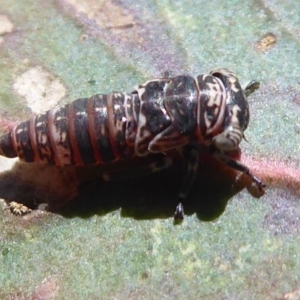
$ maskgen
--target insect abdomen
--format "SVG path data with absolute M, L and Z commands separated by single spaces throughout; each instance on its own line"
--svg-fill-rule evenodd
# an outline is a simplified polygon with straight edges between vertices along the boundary
M 120 159 L 128 158 L 134 156 L 134 144 L 136 132 L 140 102 L 137 95 L 113 92 L 107 95 L 102 94 L 93 96 L 90 98 L 79 99 L 63 107 L 57 107 L 43 114 L 33 116 L 29 121 L 23 122 L 18 125 L 9 133 L 0 137 L 0 154 L 9 157 L 14 157 L 18 156 L 21 160 L 28 162 L 34 162 L 41 161 L 52 164 L 61 165 L 84 165 L 111 162 Z

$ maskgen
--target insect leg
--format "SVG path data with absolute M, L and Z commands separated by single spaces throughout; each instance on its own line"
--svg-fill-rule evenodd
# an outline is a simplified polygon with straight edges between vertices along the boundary
M 244 91 L 245 91 L 246 97 L 247 97 L 251 94 L 255 92 L 255 91 L 259 89 L 260 85 L 260 83 L 255 81 L 251 81 L 246 87 Z
M 263 194 L 264 190 L 266 186 L 260 179 L 253 174 L 251 172 L 248 167 L 237 161 L 229 157 L 229 156 L 222 152 L 217 149 L 212 149 L 212 155 L 218 160 L 230 167 L 245 174 L 249 176 L 252 181 L 256 186 L 258 189 L 259 193 Z
M 174 217 L 174 222 L 177 223 L 182 222 L 184 218 L 184 211 L 183 204 L 182 204 L 186 198 L 190 189 L 194 183 L 198 169 L 199 159 L 199 152 L 197 149 L 193 148 L 192 149 L 188 149 L 188 154 L 187 152 L 186 158 L 188 162 L 187 170 L 179 193 L 179 202 L 175 210 Z

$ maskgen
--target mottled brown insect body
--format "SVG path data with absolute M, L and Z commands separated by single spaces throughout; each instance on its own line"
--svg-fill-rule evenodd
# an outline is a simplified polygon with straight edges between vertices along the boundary
M 127 160 L 136 156 L 146 156 L 150 154 L 158 154 L 160 160 L 162 155 L 168 156 L 169 151 L 177 150 L 181 152 L 187 152 L 186 158 L 189 164 L 187 175 L 180 193 L 180 198 L 185 198 L 197 170 L 199 145 L 210 147 L 212 155 L 233 168 L 248 174 L 260 189 L 264 188 L 262 182 L 250 173 L 249 169 L 236 161 L 229 158 L 224 152 L 238 148 L 249 122 L 249 109 L 246 97 L 257 88 L 257 83 L 252 83 L 243 91 L 235 74 L 227 69 L 219 69 L 206 74 L 193 77 L 185 75 L 169 78 L 154 79 L 138 86 L 132 93 L 125 93 L 113 92 L 106 95 L 102 94 L 96 95 L 89 98 L 79 99 L 63 107 L 57 107 L 43 114 L 34 116 L 28 121 L 19 124 L 9 133 L 0 137 L 0 154 L 7 157 L 17 157 L 26 162 L 43 162 L 60 166 L 75 165 L 105 164 L 120 160 Z M 180 203 L 177 210 L 178 218 L 182 216 L 183 208 Z

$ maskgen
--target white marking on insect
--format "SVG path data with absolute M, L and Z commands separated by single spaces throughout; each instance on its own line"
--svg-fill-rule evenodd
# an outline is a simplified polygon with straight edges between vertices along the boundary
M 16 132 L 16 134 L 20 134 L 24 132 L 24 131 L 28 131 L 27 130 L 22 128 L 18 128 Z

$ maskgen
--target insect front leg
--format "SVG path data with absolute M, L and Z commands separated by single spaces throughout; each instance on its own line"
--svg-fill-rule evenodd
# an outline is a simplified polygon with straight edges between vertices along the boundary
M 194 183 L 198 169 L 199 161 L 199 152 L 197 149 L 193 148 L 187 150 L 187 154 L 185 155 L 188 162 L 186 173 L 182 183 L 181 188 L 179 194 L 179 202 L 176 208 L 174 215 L 174 223 L 179 223 L 183 221 L 184 217 L 184 211 L 183 204 L 182 204 L 186 198 L 190 189 Z
M 250 171 L 248 167 L 237 161 L 229 157 L 229 156 L 217 149 L 212 147 L 211 149 L 213 157 L 214 157 L 221 162 L 234 169 L 243 173 L 247 175 L 256 186 L 257 189 L 260 195 L 262 195 L 266 186 L 263 182 Z

